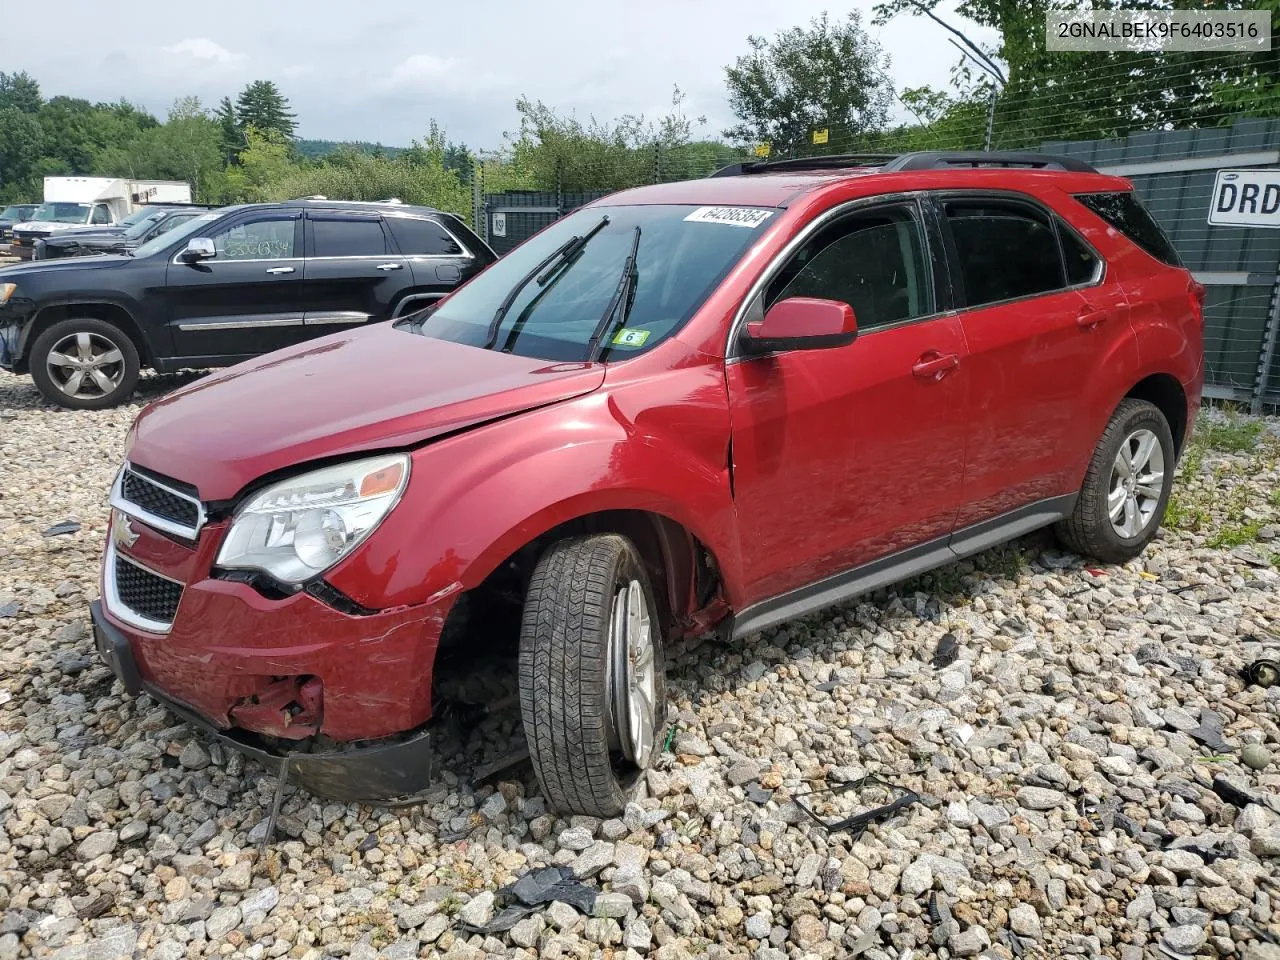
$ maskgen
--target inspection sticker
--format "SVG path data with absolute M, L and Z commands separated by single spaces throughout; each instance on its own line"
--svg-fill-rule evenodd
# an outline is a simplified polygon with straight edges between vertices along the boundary
M 625 328 L 618 331 L 611 341 L 613 345 L 627 347 L 639 347 L 644 345 L 650 335 L 651 331 L 643 329 Z
M 705 206 L 699 208 L 684 218 L 685 221 L 724 224 L 753 229 L 759 226 L 772 216 L 773 211 L 753 208 Z

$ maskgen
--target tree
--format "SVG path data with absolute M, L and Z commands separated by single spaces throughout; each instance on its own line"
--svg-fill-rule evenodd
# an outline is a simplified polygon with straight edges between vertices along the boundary
M 289 102 L 272 81 L 260 80 L 247 85 L 239 94 L 235 107 L 235 119 L 240 133 L 251 127 L 262 134 L 272 130 L 288 142 L 294 138 L 296 127 L 296 116 L 290 109 Z
M 1276 83 L 1280 50 L 1255 54 L 1182 52 L 1048 52 L 1045 41 L 1046 16 L 1051 10 L 1080 8 L 1073 0 L 960 0 L 955 10 L 965 20 L 999 31 L 1000 41 L 995 48 L 981 48 L 934 12 L 940 0 L 883 0 L 876 8 L 877 24 L 901 13 L 929 18 L 961 39 L 957 44 L 978 59 L 989 57 L 1004 63 L 1007 80 L 998 91 L 994 146 L 1039 146 L 1043 141 L 1119 137 L 1140 129 L 1186 129 L 1227 123 L 1235 113 L 1268 112 L 1268 92 Z M 1162 10 L 1189 7 L 1185 0 L 1094 0 L 1095 9 Z M 1197 6 L 1221 10 L 1270 9 L 1275 22 L 1278 0 L 1210 0 Z M 955 71 L 964 98 L 988 82 L 970 59 L 961 60 Z
M 203 109 L 197 97 L 187 97 L 176 100 L 170 110 L 166 123 L 142 131 L 131 139 L 105 150 L 97 159 L 96 169 L 99 174 L 145 179 L 171 179 L 189 182 L 198 201 L 214 202 L 219 199 L 224 163 L 221 153 L 219 127 Z
M 0 71 L 0 110 L 10 108 L 29 114 L 38 112 L 43 103 L 38 84 L 29 74 L 22 72 L 7 74 Z
M 219 129 L 219 145 L 226 164 L 236 163 L 239 152 L 246 146 L 235 108 L 230 98 L 224 95 L 214 112 L 214 120 Z
M 862 27 L 861 15 L 854 10 L 844 21 L 833 22 L 825 13 L 811 21 L 809 28 L 797 27 L 779 32 L 772 41 L 755 35 L 747 38 L 752 53 L 739 57 L 734 64 L 725 68 L 730 106 L 740 122 L 724 134 L 740 143 L 769 142 L 775 152 L 788 152 L 811 141 L 814 129 L 831 128 L 847 137 L 883 129 L 893 92 L 888 75 L 889 59 Z

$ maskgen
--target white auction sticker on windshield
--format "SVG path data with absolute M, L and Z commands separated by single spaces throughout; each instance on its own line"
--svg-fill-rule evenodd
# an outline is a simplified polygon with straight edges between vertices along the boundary
M 711 206 L 705 206 L 699 208 L 684 218 L 684 221 L 723 224 L 753 229 L 759 226 L 772 216 L 773 211 L 754 208 Z

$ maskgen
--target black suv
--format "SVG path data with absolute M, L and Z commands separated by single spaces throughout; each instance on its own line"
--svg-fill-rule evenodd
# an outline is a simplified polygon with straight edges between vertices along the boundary
M 111 253 L 126 253 L 214 208 L 207 205 L 184 204 L 180 205 L 152 205 L 142 208 L 138 216 L 127 218 L 133 221 L 107 227 L 85 228 L 62 231 L 36 241 L 32 259 L 39 260 Z
M 498 258 L 456 215 L 396 202 L 357 203 L 311 199 L 223 208 L 201 215 L 123 255 L 47 260 L 0 269 L 0 367 L 30 374 L 43 395 L 66 407 L 96 409 L 117 405 L 132 393 L 143 365 L 164 372 L 225 366 L 340 329 L 395 318 L 430 305 Z

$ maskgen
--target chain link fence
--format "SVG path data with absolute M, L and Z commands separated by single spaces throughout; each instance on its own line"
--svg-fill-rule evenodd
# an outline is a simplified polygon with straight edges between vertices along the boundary
M 1052 80 L 976 88 L 966 93 L 899 100 L 914 122 L 884 131 L 815 128 L 805 143 L 733 147 L 713 141 L 676 144 L 639 144 L 559 141 L 548 145 L 535 171 L 524 175 L 523 189 L 489 189 L 512 179 L 509 162 L 481 163 L 472 174 L 472 221 L 499 253 L 505 253 L 554 220 L 599 197 L 629 187 L 703 177 L 728 164 L 759 160 L 841 154 L 895 155 L 916 150 L 1033 150 L 1081 158 L 1105 172 L 1127 177 L 1169 235 L 1192 273 L 1206 286 L 1206 396 L 1246 403 L 1253 409 L 1280 407 L 1280 357 L 1275 346 L 1280 330 L 1280 230 L 1208 225 L 1208 212 L 1218 170 L 1280 168 L 1280 90 L 1273 77 L 1242 88 L 1237 79 L 1244 69 L 1256 70 L 1257 61 L 1225 54 L 1133 55 L 1099 55 L 1092 65 Z

